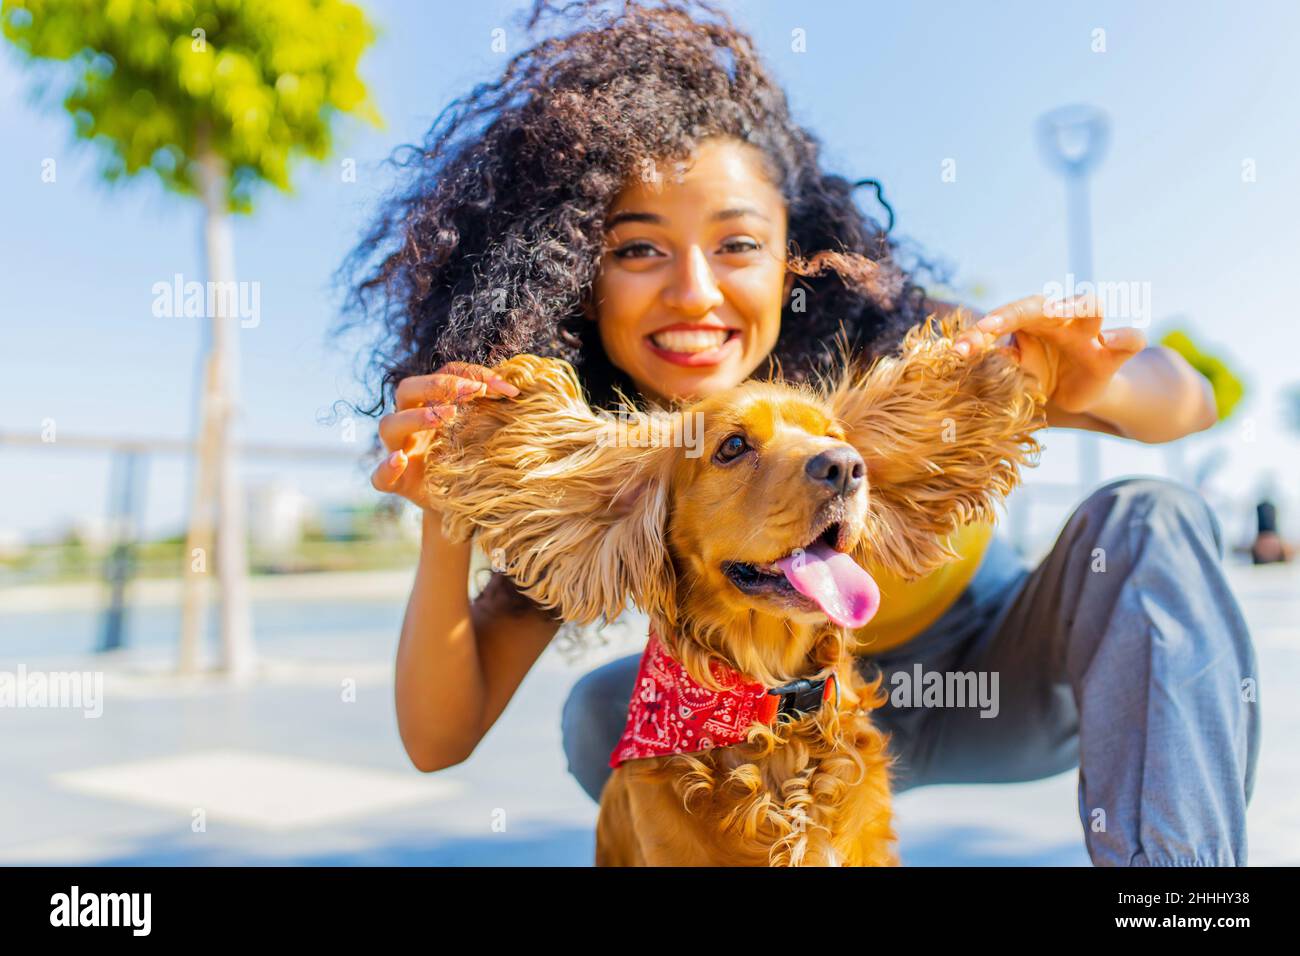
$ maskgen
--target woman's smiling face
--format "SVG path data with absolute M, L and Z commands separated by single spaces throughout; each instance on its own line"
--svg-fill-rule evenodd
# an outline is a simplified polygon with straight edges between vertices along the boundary
M 644 395 L 659 399 L 702 398 L 733 386 L 748 378 L 769 355 L 779 335 L 782 306 L 789 288 L 785 264 L 787 213 L 783 197 L 765 173 L 757 149 L 732 139 L 712 139 L 701 143 L 685 167 L 632 182 L 617 196 L 606 219 L 606 245 L 592 295 L 602 344 L 611 361 L 630 376 Z

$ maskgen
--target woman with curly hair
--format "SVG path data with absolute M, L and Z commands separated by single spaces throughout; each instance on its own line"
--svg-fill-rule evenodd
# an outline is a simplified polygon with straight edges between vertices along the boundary
M 915 322 L 952 306 L 926 299 L 921 265 L 909 268 L 895 239 L 854 205 L 850 181 L 822 170 L 817 140 L 791 119 L 785 95 L 765 71 L 748 36 L 708 3 L 627 1 L 611 13 L 601 3 L 537 1 L 527 27 L 549 17 L 572 25 L 513 57 L 501 77 L 453 103 L 402 161 L 410 183 L 388 203 L 350 260 L 353 314 L 376 319 L 382 331 L 373 358 L 380 436 L 389 454 L 374 470 L 373 485 L 424 507 L 422 551 L 397 654 L 396 701 L 401 738 L 415 767 L 432 772 L 468 758 L 561 624 L 495 574 L 473 602 L 467 596 L 471 546 L 448 542 L 422 494 L 423 449 L 464 404 L 512 394 L 487 367 L 522 351 L 564 358 L 576 367 L 593 405 L 610 405 L 619 394 L 663 403 L 703 397 L 757 375 L 804 381 L 834 367 L 841 347 L 865 358 L 891 350 Z M 1245 818 L 1258 748 L 1258 711 L 1240 688 L 1256 677 L 1251 639 L 1222 571 L 1222 530 L 1202 499 L 1186 487 L 1156 478 L 1110 482 L 1081 502 L 1045 560 L 1029 569 L 989 525 L 964 525 L 950 539 L 958 559 L 915 582 L 879 577 L 888 601 L 868 628 L 864 667 L 882 668 L 889 689 L 916 674 L 975 670 L 999 677 L 994 711 L 926 706 L 899 693 L 876 713 L 897 759 L 894 786 L 1032 780 L 1079 766 L 1079 807 L 1091 859 L 1111 865 L 1243 864 L 1246 851 Z M 960 350 L 1004 347 L 1043 385 L 1050 425 L 1088 429 L 1146 442 L 1165 442 L 1213 424 L 1216 411 L 1206 382 L 1177 355 L 1128 328 L 1104 331 L 1095 301 L 1049 303 L 1035 295 L 992 311 L 958 341 Z M 572 773 L 597 800 L 624 723 L 639 654 L 598 668 L 577 683 L 563 711 L 564 741 Z

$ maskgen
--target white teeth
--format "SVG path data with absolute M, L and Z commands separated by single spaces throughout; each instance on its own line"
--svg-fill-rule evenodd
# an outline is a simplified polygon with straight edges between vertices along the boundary
M 728 330 L 677 330 L 660 332 L 651 336 L 652 342 L 658 347 L 669 351 L 685 353 L 697 353 L 719 348 L 726 342 L 729 334 Z

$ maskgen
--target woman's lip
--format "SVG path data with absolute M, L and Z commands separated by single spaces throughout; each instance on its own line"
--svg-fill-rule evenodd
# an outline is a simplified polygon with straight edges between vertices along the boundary
M 667 350 L 656 345 L 649 336 L 644 338 L 644 342 L 651 352 L 660 358 L 675 365 L 690 367 L 712 366 L 720 364 L 731 356 L 734 352 L 739 350 L 741 336 L 738 330 L 728 330 L 732 333 L 722 345 L 716 348 L 698 352 L 686 353 Z M 681 329 L 714 329 L 718 327 L 678 325 L 658 330 L 654 334 L 658 332 Z

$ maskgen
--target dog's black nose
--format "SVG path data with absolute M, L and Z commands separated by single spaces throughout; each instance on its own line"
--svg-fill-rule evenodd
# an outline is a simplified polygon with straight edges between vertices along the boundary
M 847 497 L 856 491 L 862 484 L 865 474 L 865 463 L 857 451 L 849 446 L 843 446 L 821 452 L 809 459 L 806 465 L 806 475 L 816 483 L 825 485 L 839 495 Z

